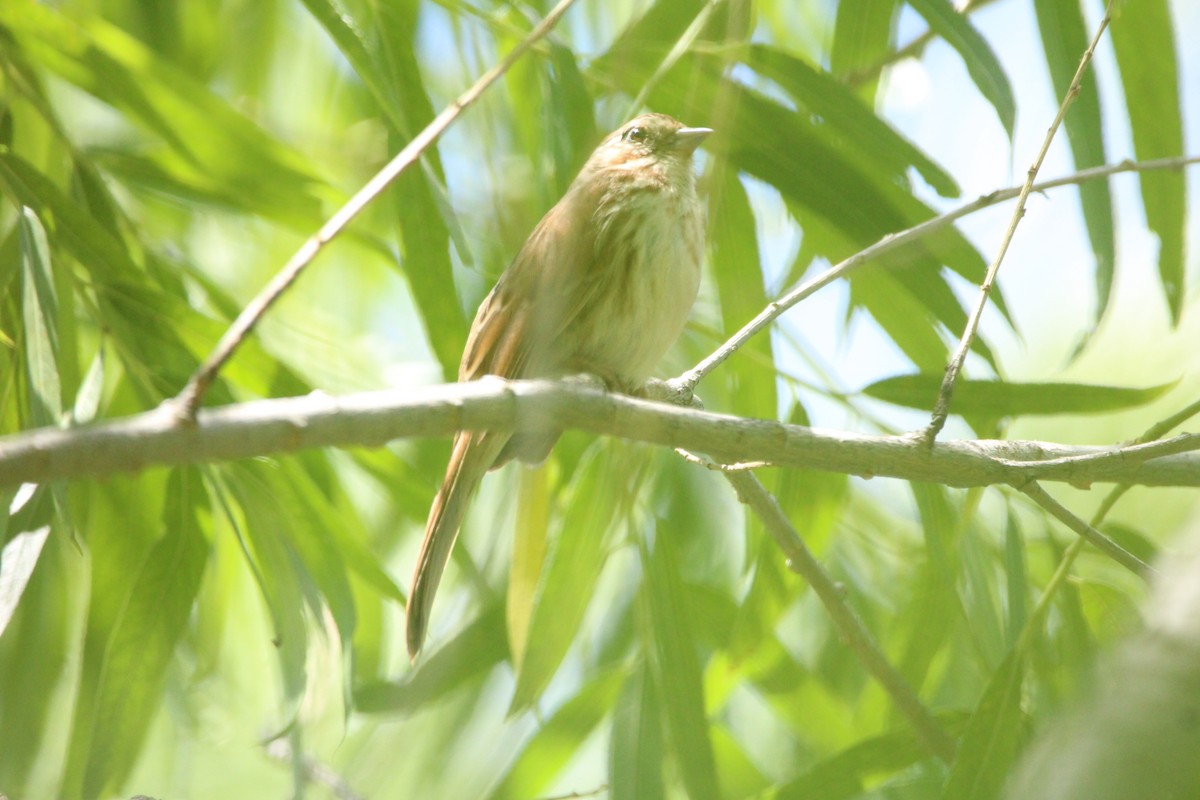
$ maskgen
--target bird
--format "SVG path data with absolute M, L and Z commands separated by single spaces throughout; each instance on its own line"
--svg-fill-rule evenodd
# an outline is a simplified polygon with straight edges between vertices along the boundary
M 582 374 L 597 377 L 611 390 L 636 395 L 683 330 L 698 291 L 705 243 L 705 213 L 697 189 L 692 156 L 713 129 L 686 126 L 666 114 L 648 113 L 636 117 L 607 135 L 591 154 L 558 203 L 545 214 L 477 310 L 462 356 L 458 378 L 461 383 L 492 375 L 508 379 L 553 378 Z M 410 658 L 415 660 L 424 643 L 435 595 L 473 494 L 486 473 L 513 459 L 535 464 L 545 460 L 559 435 L 558 431 L 508 433 L 488 431 L 461 431 L 455 436 L 443 483 L 432 503 L 415 567 L 407 605 L 406 640 Z

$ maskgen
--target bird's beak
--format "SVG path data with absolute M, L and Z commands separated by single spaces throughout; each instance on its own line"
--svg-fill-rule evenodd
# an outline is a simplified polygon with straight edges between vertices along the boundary
M 703 141 L 709 135 L 714 131 L 710 128 L 698 127 L 684 127 L 676 131 L 670 145 L 671 149 L 682 153 L 691 154 Z

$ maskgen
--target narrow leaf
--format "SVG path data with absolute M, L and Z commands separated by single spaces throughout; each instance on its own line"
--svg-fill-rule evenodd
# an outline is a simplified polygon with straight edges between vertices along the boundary
M 989 800 L 998 794 L 1014 762 L 1019 743 L 1022 716 L 1020 707 L 1021 687 L 1025 672 L 1025 653 L 1014 649 L 992 676 L 968 724 L 960 744 L 958 756 L 953 765 L 942 795 L 943 800 Z
M 642 557 L 645 573 L 642 596 L 647 623 L 646 632 L 657 691 L 661 693 L 670 750 L 676 760 L 688 796 L 694 800 L 714 800 L 721 796 L 705 707 L 702 677 L 693 627 L 683 600 L 683 585 L 674 544 L 668 531 L 659 527 L 652 552 L 642 546 Z
M 911 166 L 943 197 L 953 197 L 959 195 L 959 188 L 953 177 L 876 114 L 848 89 L 829 76 L 801 59 L 779 49 L 764 45 L 752 45 L 747 54 L 746 63 L 756 71 L 780 84 L 811 114 L 820 118 L 822 125 L 828 126 L 836 138 L 844 142 L 848 153 L 859 156 L 877 167 L 884 167 L 899 180 L 904 180 L 906 169 Z
M 523 470 L 519 477 L 520 485 L 517 501 L 517 514 L 507 592 L 507 625 L 509 644 L 515 668 L 520 670 L 534 605 L 534 600 L 546 553 L 550 496 L 546 465 L 533 470 Z
M 1136 3 L 1117 3 L 1114 12 L 1111 34 L 1123 86 L 1136 155 L 1139 160 L 1178 156 L 1185 152 L 1179 85 L 1179 68 L 1171 13 L 1166 0 L 1142 0 Z M 1173 321 L 1178 323 L 1184 294 L 1184 250 L 1186 215 L 1186 193 L 1185 174 L 1181 171 L 1152 171 L 1139 174 L 1147 223 L 1159 239 L 1159 270 L 1162 287 Z
M 909 0 L 910 5 L 923 17 L 932 30 L 940 36 L 959 53 L 972 79 L 983 95 L 994 108 L 1011 142 L 1013 136 L 1016 109 L 1011 87 L 1001 64 L 981 34 L 971 25 L 966 16 L 958 12 L 948 0 Z
M 654 800 L 665 797 L 663 779 L 664 754 L 662 723 L 664 711 L 648 667 L 643 663 L 629 675 L 613 710 L 613 721 L 609 749 L 609 791 L 611 800 Z
M 91 744 L 84 784 L 86 796 L 100 796 L 124 779 L 140 751 L 142 739 L 162 699 L 162 689 L 177 640 L 183 635 L 210 551 L 200 514 L 204 491 L 195 469 L 181 468 L 171 476 L 164 511 L 164 533 L 132 577 L 130 596 L 110 635 L 96 695 Z
M 20 487 L 8 508 L 0 510 L 6 524 L 0 527 L 0 542 L 5 542 L 0 550 L 0 637 L 4 633 L 18 605 L 40 556 L 50 529 L 48 519 L 32 528 L 13 518 L 24 509 L 43 507 L 40 499 L 45 493 L 41 488 L 26 483 Z M 5 528 L 16 531 L 11 536 Z M 49 515 L 44 511 L 41 517 L 45 518 Z M 6 493 L 0 500 L 7 500 Z
M 1017 383 L 981 380 L 960 380 L 955 384 L 951 413 L 996 419 L 1002 417 L 1110 412 L 1144 405 L 1160 397 L 1174 387 L 1174 383 L 1138 389 L 1097 385 L 1061 383 Z M 935 399 L 942 380 L 941 375 L 925 373 L 887 378 L 864 388 L 862 394 L 908 408 L 927 409 Z
M 757 239 L 756 222 L 746 192 L 734 170 L 726 169 L 711 202 L 709 239 L 711 250 L 710 264 L 716 278 L 720 301 L 722 321 L 726 335 L 732 334 L 766 305 L 767 301 Z M 733 359 L 730 364 L 734 379 L 732 412 L 742 416 L 772 419 L 777 410 L 774 362 L 770 336 L 758 336 L 745 346 L 759 357 Z
M 631 469 L 630 459 L 637 456 L 633 448 L 611 441 L 599 441 L 576 470 L 566 494 L 561 525 L 551 542 L 535 595 L 524 654 L 518 672 L 510 714 L 526 709 L 535 702 L 554 674 L 575 638 L 606 558 L 609 532 L 620 508 L 628 505 L 637 469 Z
M 58 301 L 50 261 L 50 253 L 45 231 L 32 209 L 23 207 L 19 222 L 23 285 L 23 305 L 25 328 L 25 352 L 30 391 L 31 420 L 36 427 L 56 425 L 60 422 L 63 408 L 58 361 L 59 342 L 57 329 Z
M 1065 97 L 1089 39 L 1079 0 L 1035 0 L 1034 4 L 1044 52 L 1056 95 L 1060 100 Z M 1082 182 L 1078 188 L 1085 222 L 1096 262 L 1095 273 L 1097 304 L 1094 324 L 1098 323 L 1108 305 L 1112 285 L 1115 257 L 1113 212 L 1108 180 Z M 1079 92 L 1064 121 L 1075 168 L 1080 170 L 1106 163 L 1100 100 L 1094 72 L 1090 67 L 1083 75 Z
M 897 3 L 893 0 L 886 0 L 863 4 L 839 3 L 837 7 L 830 57 L 830 69 L 834 76 L 843 81 L 851 80 L 859 73 L 881 62 L 889 48 Z M 879 80 L 878 72 L 869 83 L 864 83 L 859 91 L 867 105 L 873 105 Z
M 372 683 L 357 687 L 354 693 L 354 706 L 359 712 L 409 715 L 437 702 L 450 693 L 465 686 L 474 679 L 489 672 L 508 656 L 504 631 L 503 608 L 496 604 L 486 608 L 479 617 L 431 654 L 425 655 L 403 681 Z
M 538 731 L 524 746 L 505 778 L 491 795 L 491 800 L 521 800 L 546 795 L 554 781 L 572 762 L 589 741 L 592 733 L 612 709 L 622 685 L 623 672 L 605 672 L 591 679 L 549 717 L 543 721 Z

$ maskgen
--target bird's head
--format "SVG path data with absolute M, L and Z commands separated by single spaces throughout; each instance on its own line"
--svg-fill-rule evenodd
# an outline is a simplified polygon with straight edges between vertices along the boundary
M 666 114 L 649 113 L 638 116 L 609 134 L 593 153 L 585 170 L 648 170 L 654 173 L 662 173 L 661 177 L 671 179 L 677 170 L 690 170 L 691 156 L 695 150 L 712 131 L 708 128 L 688 127 Z

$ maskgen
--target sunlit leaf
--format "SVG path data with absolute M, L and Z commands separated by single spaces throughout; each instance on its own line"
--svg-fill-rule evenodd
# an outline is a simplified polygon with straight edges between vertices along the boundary
M 993 675 L 969 722 L 959 745 L 959 751 L 942 794 L 943 800 L 981 800 L 996 797 L 1010 771 L 1020 739 L 1021 714 L 1021 686 L 1025 671 L 1025 653 L 1013 650 Z
M 830 69 L 834 76 L 843 80 L 851 80 L 862 71 L 878 64 L 887 53 L 897 4 L 893 2 L 877 2 L 866 4 L 838 3 L 830 56 Z M 878 75 L 859 90 L 868 103 L 874 99 L 878 81 Z
M 828 75 L 805 62 L 780 50 L 763 45 L 754 45 L 748 52 L 746 63 L 760 73 L 780 84 L 811 114 L 819 118 L 822 124 L 831 130 L 831 136 L 845 144 L 845 152 L 861 156 L 863 160 L 885 169 L 898 178 L 904 178 L 905 169 L 912 166 L 942 196 L 950 197 L 959 195 L 959 189 L 953 178 L 930 158 L 875 114 L 847 89 Z
M 948 0 L 910 0 L 910 4 L 926 21 L 932 29 L 957 51 L 962 58 L 973 81 L 995 110 L 1010 140 L 1013 138 L 1016 109 L 1011 86 L 1001 64 L 982 35 L 972 26 L 965 15 L 958 12 Z
M 731 335 L 763 308 L 767 302 L 753 213 L 744 188 L 732 170 L 726 170 L 719 189 L 715 191 L 710 213 L 710 261 L 716 280 L 721 303 L 721 313 L 726 335 Z M 777 410 L 772 348 L 770 336 L 759 336 L 747 344 L 729 366 L 733 370 L 732 411 L 742 416 L 772 418 Z
M 507 657 L 507 649 L 503 620 L 503 608 L 497 604 L 483 610 L 480 616 L 431 653 L 425 654 L 404 680 L 393 683 L 374 683 L 355 688 L 354 705 L 363 712 L 408 715 L 436 702 L 451 692 L 464 688 L 469 682 L 488 672 Z
M 62 413 L 62 390 L 59 372 L 58 299 L 50 262 L 50 253 L 44 228 L 32 210 L 26 207 L 22 209 L 20 222 L 21 242 L 26 359 L 31 393 L 30 400 L 33 424 L 37 426 L 55 425 L 60 421 Z
M 1060 99 L 1065 97 L 1089 39 L 1079 0 L 1037 0 L 1034 4 L 1043 47 L 1056 95 Z M 1096 180 L 1080 184 L 1078 188 L 1084 217 L 1095 258 L 1095 281 L 1097 296 L 1096 323 L 1102 317 L 1108 305 L 1112 285 L 1115 257 L 1113 209 L 1108 181 Z M 1082 76 L 1079 91 L 1064 121 L 1076 169 L 1098 166 L 1106 162 L 1099 93 L 1094 70 L 1089 68 Z
M 162 700 L 161 691 L 176 643 L 184 632 L 209 554 L 203 508 L 204 490 L 194 469 L 182 468 L 172 474 L 164 507 L 163 536 L 152 548 L 138 571 L 130 577 L 129 598 L 111 630 L 96 692 L 87 765 L 83 784 L 85 795 L 96 796 L 120 782 L 135 760 L 153 713 Z
M 1165 384 L 1144 388 L 1132 388 L 1066 383 L 1020 383 L 963 379 L 956 382 L 951 409 L 952 413 L 992 418 L 1038 415 L 1097 413 L 1131 408 L 1147 404 L 1173 388 L 1175 384 Z M 865 395 L 901 406 L 920 409 L 931 408 L 942 381 L 942 376 L 936 374 L 899 375 L 879 381 L 863 389 Z
M 314 191 L 319 185 L 299 153 L 286 148 L 170 62 L 160 59 L 137 40 L 97 17 L 82 23 L 70 21 L 48 7 L 34 6 L 0 15 L 39 62 L 86 91 L 116 107 L 158 136 L 174 155 L 159 160 L 165 168 L 197 182 L 209 182 L 234 195 L 254 198 L 255 207 L 265 214 L 310 228 L 318 218 L 319 201 Z
M 609 749 L 609 790 L 613 800 L 653 800 L 664 797 L 663 768 L 665 755 L 663 741 L 663 708 L 648 668 L 642 665 L 630 674 L 613 709 L 613 721 Z
M 705 708 L 700 669 L 693 629 L 682 601 L 683 587 L 674 544 L 669 533 L 661 528 L 656 535 L 652 551 L 641 549 L 645 574 L 642 599 L 654 680 L 663 705 L 668 745 L 678 764 L 680 775 L 690 797 L 699 800 L 721 796 Z
M 1115 4 L 1111 33 L 1124 91 L 1136 156 L 1142 160 L 1183 155 L 1185 151 L 1179 84 L 1179 68 L 1171 13 L 1166 0 L 1146 0 L 1133 5 L 1122 3 Z M 1186 214 L 1186 188 L 1184 172 L 1179 171 L 1156 171 L 1139 174 L 1147 225 L 1159 238 L 1158 264 L 1161 285 L 1173 322 L 1179 322 L 1184 293 L 1184 233 Z
M 608 672 L 601 674 L 582 687 L 548 718 L 544 720 L 539 729 L 522 749 L 520 754 L 503 781 L 490 796 L 494 800 L 520 800 L 545 794 L 555 778 L 565 769 L 578 754 L 583 744 L 613 707 L 622 685 L 623 672 Z
M 526 709 L 538 698 L 559 666 L 575 638 L 604 563 L 608 549 L 608 532 L 621 509 L 630 503 L 635 490 L 637 469 L 631 466 L 638 452 L 630 446 L 608 441 L 598 442 L 577 470 L 566 492 L 565 507 L 559 530 L 552 535 L 534 599 L 524 654 L 519 667 L 510 713 Z

